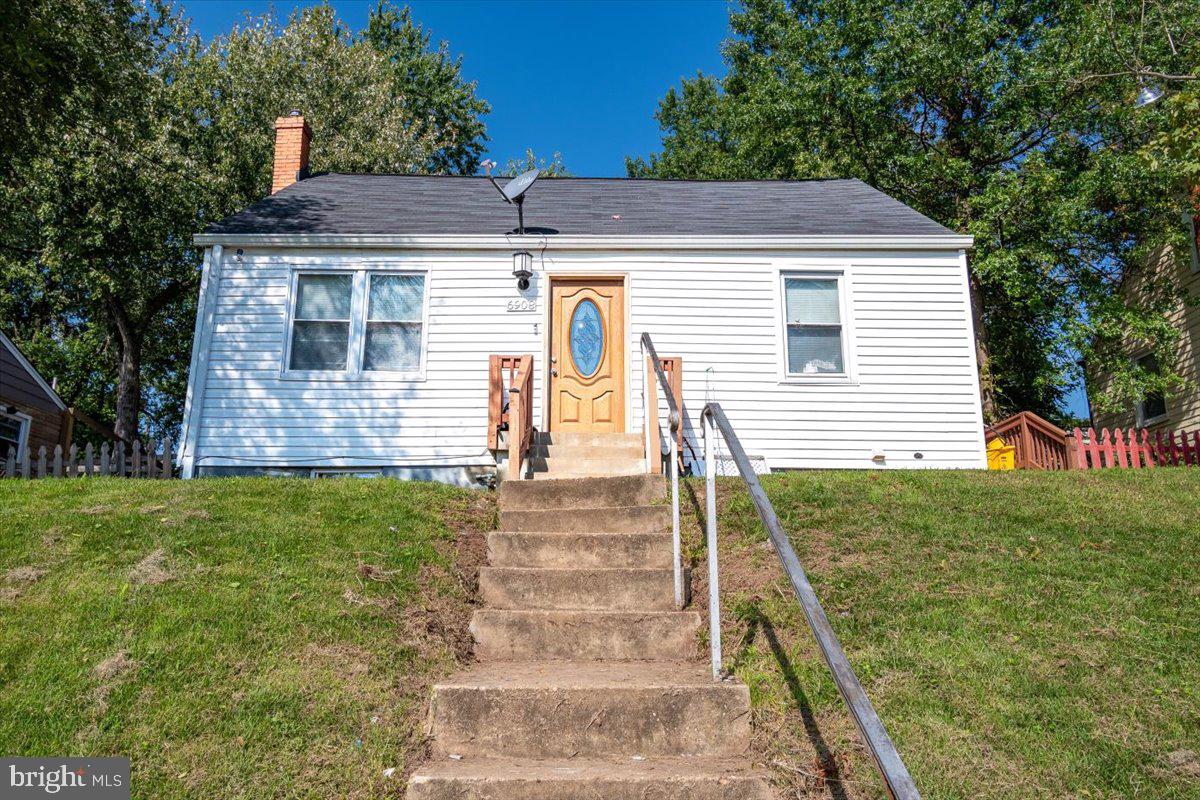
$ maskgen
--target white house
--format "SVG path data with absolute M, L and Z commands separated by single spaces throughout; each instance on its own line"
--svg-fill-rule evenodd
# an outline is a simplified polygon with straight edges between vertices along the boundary
M 276 193 L 196 236 L 205 253 L 180 459 L 184 475 L 362 472 L 480 483 L 496 473 L 495 407 L 489 417 L 489 358 L 494 355 L 532 355 L 532 422 L 539 431 L 636 432 L 644 430 L 642 333 L 649 333 L 660 357 L 680 357 L 687 463 L 696 461 L 699 413 L 707 399 L 720 401 L 750 455 L 772 468 L 983 468 L 985 451 L 966 271 L 970 240 L 856 180 L 708 182 L 543 177 L 524 195 L 524 233 L 517 232 L 517 214 L 485 177 L 307 174 L 308 127 L 294 115 L 277 122 Z M 513 270 L 529 269 L 528 287 L 520 289 Z

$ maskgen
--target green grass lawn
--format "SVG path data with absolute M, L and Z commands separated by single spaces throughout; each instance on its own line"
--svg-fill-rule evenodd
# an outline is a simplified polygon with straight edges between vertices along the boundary
M 486 495 L 434 485 L 388 481 L 232 479 L 187 481 L 80 480 L 0 481 L 0 753 L 7 755 L 125 755 L 132 758 L 135 798 L 395 797 L 409 762 L 420 755 L 428 683 L 469 655 L 470 547 L 456 548 L 457 532 L 491 528 L 493 510 Z
M 770 476 L 763 482 L 855 667 L 925 798 L 1200 798 L 1200 606 L 1200 470 L 1165 469 L 1079 473 L 950 473 L 946 472 L 796 473 Z M 739 676 L 752 686 L 758 755 L 788 784 L 823 797 L 878 797 L 883 793 L 824 665 L 740 481 L 720 483 L 725 655 Z M 693 554 L 703 566 L 698 536 L 692 535 Z M 702 501 L 703 482 L 692 482 L 691 493 Z
M 424 755 L 422 729 L 430 682 L 470 658 L 469 615 L 480 539 L 460 533 L 490 528 L 495 514 L 491 496 L 427 484 L 388 481 L 244 479 L 157 482 L 104 480 L 0 482 L 0 752 L 7 754 L 123 754 L 133 758 L 135 798 L 385 797 L 400 794 L 405 771 Z M 921 472 L 798 473 L 770 476 L 765 483 L 847 651 L 926 798 L 1200 798 L 1200 702 L 1200 469 L 1140 472 L 1021 474 Z M 725 659 L 751 687 L 755 710 L 755 752 L 798 797 L 876 798 L 883 794 L 739 481 L 723 481 L 720 488 Z M 684 507 L 691 554 L 703 567 L 696 515 L 704 483 L 690 480 Z M 706 599 L 698 568 L 697 601 Z

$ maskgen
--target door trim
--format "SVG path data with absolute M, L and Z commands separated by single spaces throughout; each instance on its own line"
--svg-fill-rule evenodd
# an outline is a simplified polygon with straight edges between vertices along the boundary
M 541 374 L 542 380 L 540 432 L 549 432 L 551 413 L 550 390 L 551 374 L 550 355 L 553 332 L 553 285 L 555 281 L 620 280 L 623 285 L 623 317 L 625 337 L 624 392 L 624 426 L 627 433 L 632 430 L 632 385 L 631 381 L 633 362 L 641 357 L 631 350 L 632 333 L 630 328 L 631 312 L 631 277 L 629 271 L 598 271 L 591 270 L 584 272 L 570 272 L 554 271 L 545 273 L 547 280 L 543 315 L 544 329 L 541 352 L 542 362 Z

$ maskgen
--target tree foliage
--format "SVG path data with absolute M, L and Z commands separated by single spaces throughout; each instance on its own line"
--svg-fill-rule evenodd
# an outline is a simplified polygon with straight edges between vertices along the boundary
M 0 323 L 47 375 L 58 377 L 66 399 L 99 418 L 113 420 L 119 435 L 132 436 L 145 426 L 168 431 L 179 422 L 186 383 L 200 255 L 190 238 L 208 224 L 266 195 L 270 188 L 275 118 L 301 108 L 315 130 L 311 156 L 313 170 L 393 172 L 474 171 L 485 134 L 480 118 L 488 109 L 442 44 L 436 51 L 408 12 L 380 2 L 362 33 L 351 32 L 327 5 L 299 10 L 284 24 L 269 14 L 206 43 L 190 33 L 170 3 L 115 0 L 19 0 L 30 23 L 48 19 L 77 33 L 55 32 L 65 47 L 79 50 L 64 78 L 40 66 L 46 54 L 29 56 L 28 82 L 43 86 L 44 108 L 21 118 L 27 129 L 20 145 L 5 146 L 7 172 L 0 175 Z M 94 64 L 92 31 L 113 31 L 101 62 Z
M 527 149 L 522 158 L 510 158 L 502 169 L 496 174 L 506 176 L 515 176 L 530 170 L 538 169 L 543 177 L 570 177 L 571 173 L 567 169 L 560 153 L 556 151 L 549 160 L 537 157 L 532 149 Z
M 1139 108 L 1132 103 L 1140 86 L 1150 81 L 1176 88 L 1200 66 L 1200 6 L 1179 0 L 1090 2 L 918 0 L 749 0 L 731 17 L 734 36 L 723 46 L 729 73 L 722 79 L 701 75 L 668 92 L 656 114 L 664 133 L 662 152 L 627 162 L 633 176 L 728 178 L 858 177 L 957 231 L 975 236 L 970 274 L 985 413 L 991 417 L 1022 408 L 1057 416 L 1067 387 L 1081 378 L 1080 355 L 1093 367 L 1132 376 L 1099 401 L 1115 406 L 1178 377 L 1142 375 L 1110 345 L 1114 333 L 1135 332 L 1167 357 L 1177 336 L 1163 315 L 1171 293 L 1158 293 L 1156 301 L 1135 302 L 1121 293 L 1121 284 L 1183 235 L 1179 221 L 1188 174 L 1178 151 L 1195 146 L 1186 134 L 1182 100 Z

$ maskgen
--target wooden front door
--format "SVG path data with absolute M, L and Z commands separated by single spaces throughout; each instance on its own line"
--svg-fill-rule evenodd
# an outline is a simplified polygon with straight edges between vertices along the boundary
M 566 432 L 625 432 L 625 374 L 624 279 L 611 279 L 556 279 L 552 281 L 550 409 L 550 430 Z

